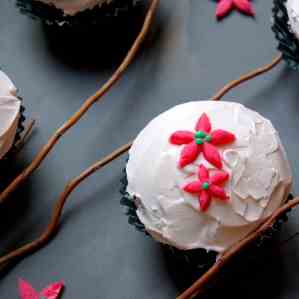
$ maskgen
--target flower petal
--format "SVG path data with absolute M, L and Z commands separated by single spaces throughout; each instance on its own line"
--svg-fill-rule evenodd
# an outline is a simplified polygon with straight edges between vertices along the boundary
M 58 299 L 61 294 L 62 291 L 64 287 L 64 283 L 62 282 L 57 282 L 50 285 L 46 288 L 41 291 L 40 296 L 45 298 L 48 299 Z
M 196 144 L 193 140 L 192 142 L 184 146 L 181 153 L 179 163 L 179 167 L 182 168 L 189 164 L 190 164 L 196 160 L 201 151 L 201 146 Z
M 232 10 L 233 6 L 233 0 L 220 0 L 217 5 L 216 10 L 216 17 L 218 18 L 222 18 L 224 17 Z
M 200 178 L 201 182 L 205 182 L 209 180 L 209 173 L 205 166 L 202 163 L 199 167 L 199 171 L 198 176 L 199 174 L 199 180 Z
M 198 180 L 199 181 L 196 181 L 189 183 L 183 187 L 183 190 L 186 192 L 193 194 L 197 194 L 201 192 L 202 188 L 202 182 Z
M 222 167 L 222 163 L 220 155 L 218 151 L 213 145 L 206 142 L 203 145 L 203 152 L 205 159 L 209 162 L 214 166 L 219 169 L 223 168 Z
M 209 118 L 206 113 L 203 113 L 199 119 L 196 125 L 195 130 L 198 131 L 202 131 L 206 133 L 210 133 L 211 129 L 211 124 Z
M 213 184 L 209 186 L 209 190 L 214 197 L 224 200 L 227 200 L 228 198 L 228 196 L 226 194 L 224 189 L 216 185 L 213 185 Z
M 248 15 L 253 16 L 255 15 L 255 12 L 252 5 L 249 1 L 250 0 L 233 0 L 233 3 L 238 10 Z
M 225 182 L 229 179 L 229 174 L 227 172 L 223 171 L 216 171 L 210 179 L 210 181 L 209 179 L 210 184 L 214 184 L 217 185 L 221 184 Z
M 199 198 L 199 202 L 201 211 L 206 212 L 209 207 L 211 203 L 211 197 L 209 191 L 205 190 L 203 190 L 200 195 Z
M 177 131 L 171 135 L 169 139 L 169 142 L 172 144 L 177 145 L 181 145 L 190 143 L 194 138 L 194 133 L 190 131 Z
M 223 130 L 219 129 L 221 130 L 216 130 L 211 133 L 211 143 L 214 145 L 224 145 L 228 144 L 233 143 L 236 139 L 235 135 L 227 131 Z
M 18 284 L 19 288 L 19 294 L 21 299 L 39 299 L 39 294 L 35 290 L 27 281 L 20 279 L 19 280 Z

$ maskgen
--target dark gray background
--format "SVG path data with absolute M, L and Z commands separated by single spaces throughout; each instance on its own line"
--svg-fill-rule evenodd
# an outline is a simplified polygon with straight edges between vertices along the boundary
M 12 198 L 10 203 L 0 208 L 0 248 L 2 254 L 27 242 L 39 235 L 48 222 L 53 204 L 68 180 L 95 161 L 135 136 L 147 122 L 159 113 L 177 104 L 185 101 L 208 98 L 229 80 L 237 78 L 240 74 L 271 61 L 276 54 L 276 43 L 270 28 L 272 1 L 255 0 L 256 19 L 248 18 L 235 12 L 218 24 L 214 19 L 215 0 L 162 0 L 154 27 L 145 47 L 123 78 L 105 98 L 104 102 L 93 107 L 78 125 L 66 135 L 42 166 Z M 159 245 L 130 228 L 119 204 L 119 182 L 125 162 L 124 156 L 89 179 L 72 195 L 64 213 L 60 232 L 48 246 L 0 274 L 0 299 L 17 298 L 17 278 L 22 277 L 29 280 L 38 290 L 55 280 L 65 279 L 66 289 L 63 298 L 81 299 L 108 298 L 128 299 L 173 298 L 179 292 L 169 273 Z M 17 169 L 28 164 L 53 131 L 82 104 L 85 98 L 93 93 L 111 74 L 116 65 L 107 63 L 105 48 L 113 40 L 117 48 L 118 36 L 114 34 L 109 42 L 103 38 L 101 33 L 95 34 L 93 42 L 83 46 L 92 48 L 98 43 L 97 55 L 93 55 L 90 63 L 85 53 L 72 57 L 72 48 L 66 55 L 61 53 L 62 43 L 58 40 L 53 44 L 41 25 L 20 14 L 14 6 L 14 1 L 0 0 L 0 65 L 14 80 L 24 98 L 28 117 L 35 117 L 38 121 L 36 131 L 16 162 Z M 240 87 L 225 98 L 243 103 L 270 118 L 280 132 L 294 170 L 295 184 L 294 189 L 298 191 L 299 175 L 298 149 L 299 107 L 299 74 L 289 70 L 282 64 L 270 73 Z M 227 296 L 234 298 L 299 298 L 299 239 L 294 239 L 260 265 L 256 272 L 245 280 L 237 277 L 228 288 Z M 293 212 L 290 220 L 281 233 L 281 238 L 285 239 L 299 229 L 298 210 Z M 73 48 L 75 53 L 80 48 L 80 38 Z

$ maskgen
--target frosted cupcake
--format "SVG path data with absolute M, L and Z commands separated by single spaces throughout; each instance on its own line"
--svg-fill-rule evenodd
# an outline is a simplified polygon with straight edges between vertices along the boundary
M 279 43 L 278 46 L 278 50 L 283 54 L 283 58 L 292 69 L 298 70 L 299 64 L 299 6 L 299 2 L 296 0 L 274 0 L 273 15 L 273 24 L 272 28 Z
M 198 265 L 214 263 L 217 255 L 223 252 L 252 232 L 269 216 L 287 200 L 291 188 L 292 176 L 289 163 L 277 132 L 269 120 L 240 104 L 229 102 L 199 101 L 179 105 L 163 113 L 150 122 L 135 140 L 129 154 L 124 183 L 122 204 L 128 206 L 129 222 L 152 236 L 156 241 L 168 245 L 177 252 L 181 252 Z
M 19 135 L 23 129 L 22 122 L 24 121 L 24 117 L 22 114 L 24 110 L 22 106 L 21 99 L 17 95 L 17 90 L 12 82 L 4 72 L 0 71 L 0 159 L 1 161 L 5 160 L 13 149 L 16 141 L 19 139 Z
M 73 27 L 78 25 L 81 26 L 101 24 L 104 18 L 124 15 L 138 4 L 139 0 L 17 0 L 17 4 L 21 9 L 21 11 L 27 13 L 33 18 L 42 20 L 45 24 L 67 25 Z

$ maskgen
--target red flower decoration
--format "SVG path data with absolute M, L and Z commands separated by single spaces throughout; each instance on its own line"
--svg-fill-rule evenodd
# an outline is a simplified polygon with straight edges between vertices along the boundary
M 40 292 L 37 292 L 29 283 L 24 280 L 20 279 L 19 282 L 19 290 L 20 298 L 23 299 L 57 299 L 59 298 L 64 287 L 64 284 L 61 282 L 54 283 L 50 285 L 44 289 Z
M 224 130 L 215 130 L 211 132 L 212 128 L 210 121 L 207 115 L 204 112 L 199 119 L 195 127 L 196 132 L 186 131 L 177 131 L 170 136 L 169 143 L 176 145 L 185 145 L 182 150 L 180 157 L 179 163 L 179 167 L 182 168 L 191 163 L 195 161 L 201 152 L 203 153 L 205 159 L 217 168 L 220 169 L 222 168 L 222 163 L 221 158 L 216 146 L 220 146 L 224 145 L 229 144 L 235 141 L 235 135 L 231 133 Z
M 224 183 L 229 179 L 229 174 L 224 171 L 216 171 L 211 178 L 208 171 L 202 164 L 199 167 L 198 177 L 199 179 L 184 186 L 183 189 L 186 192 L 197 195 L 199 199 L 200 208 L 203 212 L 207 210 L 211 204 L 212 196 L 221 200 L 227 201 L 229 197 L 226 195 L 225 190 L 220 186 Z
M 216 17 L 219 18 L 219 19 L 224 17 L 230 13 L 232 9 L 236 9 L 245 14 L 252 16 L 254 16 L 255 13 L 252 4 L 248 1 L 250 0 L 219 0 L 217 5 L 216 12 Z

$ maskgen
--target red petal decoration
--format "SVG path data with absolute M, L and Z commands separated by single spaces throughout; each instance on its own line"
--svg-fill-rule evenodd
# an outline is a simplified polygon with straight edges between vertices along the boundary
M 218 151 L 213 145 L 206 142 L 203 145 L 203 152 L 205 159 L 217 168 L 220 169 L 222 168 L 222 163 L 220 155 Z
M 58 282 L 50 285 L 46 288 L 41 291 L 40 296 L 44 297 L 47 299 L 58 299 L 61 294 L 64 287 L 64 283 L 62 282 Z
M 246 14 L 252 16 L 256 15 L 255 14 L 252 4 L 248 1 L 250 0 L 233 0 L 233 3 L 237 9 Z
M 195 130 L 198 131 L 202 131 L 206 133 L 210 133 L 212 126 L 211 128 L 211 124 L 209 118 L 206 113 L 203 113 L 199 119 L 196 125 Z
M 205 182 L 209 180 L 209 173 L 205 166 L 201 164 L 199 167 L 199 179 L 203 182 Z
M 196 144 L 194 141 L 183 147 L 185 148 L 183 148 L 180 156 L 179 167 L 182 168 L 196 160 L 201 151 L 201 146 Z
M 194 137 L 194 133 L 189 131 L 177 131 L 171 135 L 169 139 L 170 144 L 179 145 L 187 144 L 193 141 Z
M 216 17 L 218 18 L 222 18 L 224 17 L 232 10 L 234 2 L 232 1 L 234 0 L 220 0 L 217 5 L 216 10 Z
M 218 171 L 216 172 L 215 172 L 213 176 L 210 179 L 210 184 L 214 184 L 217 185 L 221 184 L 225 182 L 229 179 L 229 174 L 227 172 L 223 171 Z
M 199 181 L 195 181 L 188 184 L 183 187 L 183 190 L 189 193 L 193 194 L 197 194 L 201 192 L 202 187 L 202 183 L 198 180 Z
M 207 190 L 203 190 L 200 195 L 199 200 L 201 211 L 205 212 L 209 208 L 211 201 L 211 197 L 208 191 Z
M 216 185 L 210 185 L 209 188 L 209 192 L 210 190 L 211 194 L 217 198 L 225 200 L 229 199 L 228 198 L 226 194 L 224 189 Z
M 19 287 L 19 294 L 21 299 L 39 299 L 39 295 L 31 285 L 27 282 L 25 280 L 19 279 L 18 285 Z
M 211 136 L 212 138 L 211 143 L 214 145 L 224 145 L 229 144 L 235 141 L 236 139 L 235 135 L 227 131 L 223 130 L 216 130 L 211 133 Z

